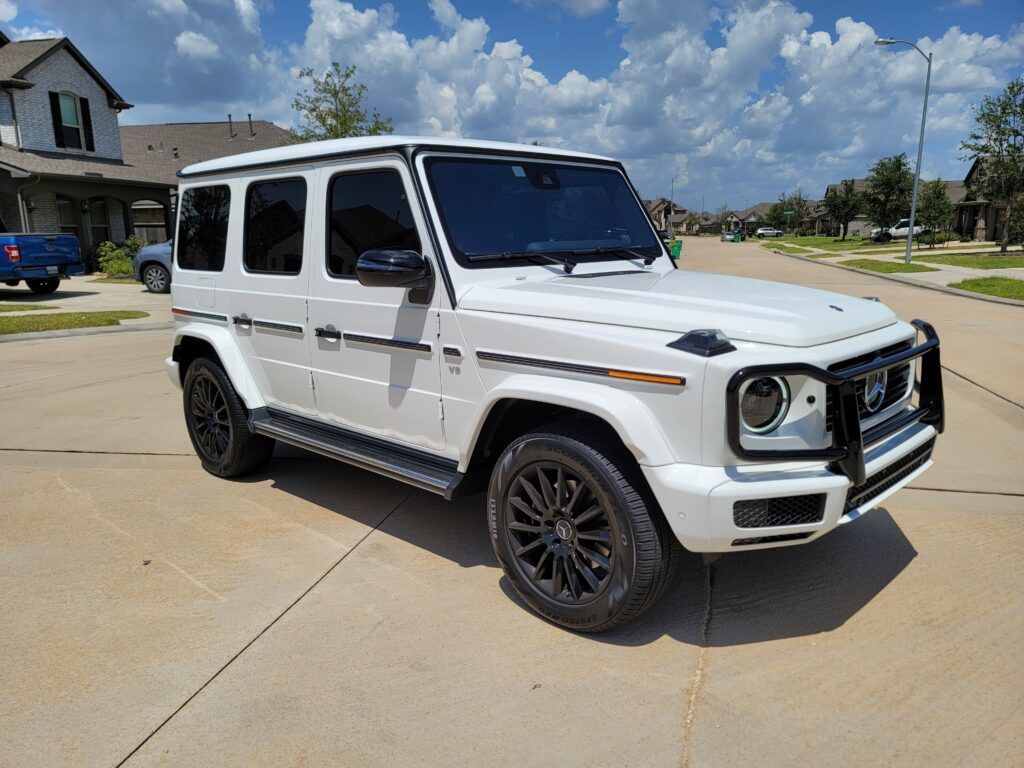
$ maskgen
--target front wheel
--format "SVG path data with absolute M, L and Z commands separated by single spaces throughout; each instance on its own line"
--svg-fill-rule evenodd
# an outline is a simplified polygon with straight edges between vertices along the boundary
M 190 439 L 204 469 L 212 474 L 222 477 L 236 477 L 251 473 L 263 467 L 270 459 L 275 443 L 273 439 L 249 431 L 246 409 L 226 374 L 217 361 L 201 356 L 193 361 L 188 369 L 183 388 L 184 414 Z
M 660 510 L 649 496 L 635 463 L 625 450 L 597 431 L 556 427 L 520 437 L 505 449 L 492 472 L 488 495 L 489 528 L 496 556 L 517 594 L 538 614 L 556 624 L 584 633 L 613 629 L 640 614 L 660 597 L 674 568 L 677 547 Z
M 167 269 L 159 264 L 147 264 L 142 271 L 142 280 L 148 291 L 154 293 L 167 293 L 170 289 L 170 275 Z
M 41 295 L 53 294 L 60 286 L 60 277 L 52 277 L 54 278 L 36 279 L 30 279 L 26 280 L 26 284 L 33 293 Z

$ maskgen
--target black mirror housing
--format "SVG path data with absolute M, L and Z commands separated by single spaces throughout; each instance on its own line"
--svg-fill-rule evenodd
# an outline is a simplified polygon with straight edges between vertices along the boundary
M 358 258 L 356 268 L 357 278 L 362 285 L 372 287 L 399 287 L 408 289 L 427 288 L 432 284 L 432 274 L 429 263 L 421 254 L 410 250 L 386 249 L 373 249 L 363 252 Z

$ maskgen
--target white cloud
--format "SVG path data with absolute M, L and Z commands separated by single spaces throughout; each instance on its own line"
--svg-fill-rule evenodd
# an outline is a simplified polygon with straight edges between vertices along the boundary
M 251 33 L 258 33 L 260 17 L 253 0 L 234 0 L 235 6 L 244 28 Z
M 47 28 L 42 28 L 29 25 L 22 27 L 11 27 L 11 39 L 20 40 L 47 39 L 65 37 L 64 30 L 55 27 Z
M 179 34 L 174 40 L 177 52 L 184 57 L 197 60 L 208 60 L 220 57 L 219 46 L 204 34 L 188 30 Z
M 189 15 L 189 8 L 184 0 L 149 0 L 151 11 L 156 16 L 163 15 L 180 17 Z
M 18 13 L 18 6 L 10 0 L 0 0 L 0 22 L 8 23 L 14 20 Z

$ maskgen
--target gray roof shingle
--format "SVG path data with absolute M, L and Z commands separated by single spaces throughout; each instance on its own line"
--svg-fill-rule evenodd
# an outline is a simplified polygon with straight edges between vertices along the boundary
M 58 38 L 20 41 L 7 43 L 0 46 L 0 80 L 8 80 L 21 77 L 25 69 L 51 49 L 60 44 L 62 39 Z

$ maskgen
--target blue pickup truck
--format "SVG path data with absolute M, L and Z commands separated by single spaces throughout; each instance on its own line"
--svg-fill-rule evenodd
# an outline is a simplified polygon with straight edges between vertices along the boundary
M 62 277 L 84 272 L 78 239 L 74 235 L 59 233 L 10 233 L 0 218 L 0 281 L 9 286 L 17 286 L 22 280 L 35 294 L 50 294 L 58 289 Z

